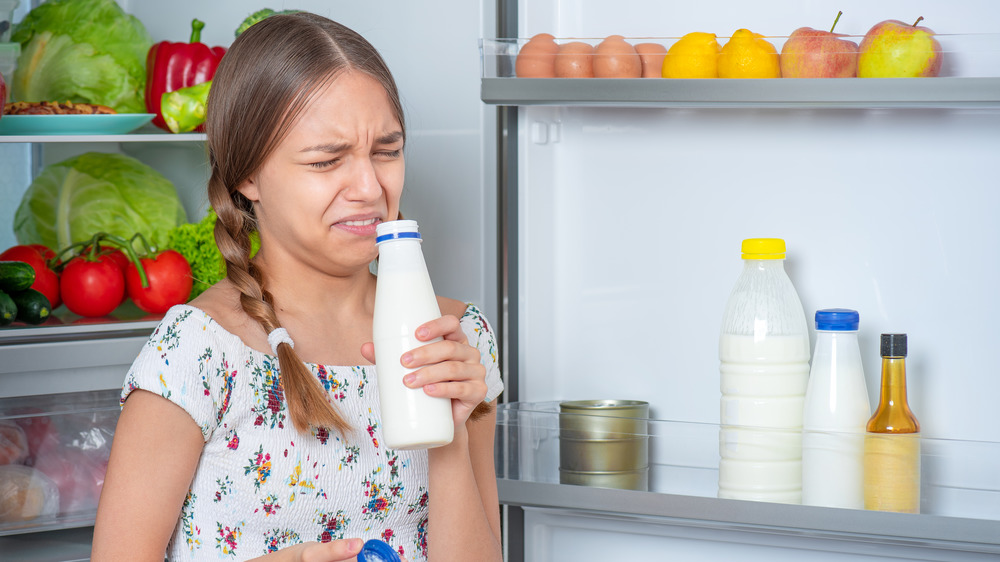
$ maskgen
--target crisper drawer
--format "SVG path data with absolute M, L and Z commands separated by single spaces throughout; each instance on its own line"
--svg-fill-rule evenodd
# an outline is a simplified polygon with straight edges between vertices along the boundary
M 93 524 L 105 473 L 115 427 L 119 416 L 118 389 L 28 396 L 0 399 L 0 536 L 88 526 Z

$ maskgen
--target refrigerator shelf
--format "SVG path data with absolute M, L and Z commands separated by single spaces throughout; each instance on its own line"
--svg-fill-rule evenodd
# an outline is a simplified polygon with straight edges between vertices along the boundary
M 481 82 L 481 98 L 484 103 L 497 105 L 551 105 L 734 108 L 764 107 L 783 108 L 1000 108 L 1000 77 L 940 77 L 933 78 L 751 79 L 662 79 L 646 78 L 624 79 L 564 78 L 483 78 Z
M 899 544 L 983 553 L 1000 554 L 1000 473 L 995 470 L 1000 454 L 1000 443 L 922 437 L 921 514 L 910 514 L 717 498 L 719 426 L 715 424 L 650 419 L 646 435 L 649 439 L 649 491 L 560 484 L 560 415 L 558 402 L 516 403 L 498 405 L 497 422 L 497 471 L 500 502 L 505 505 L 559 509 L 661 520 L 667 524 L 716 528 L 734 528 L 860 541 L 894 542 Z

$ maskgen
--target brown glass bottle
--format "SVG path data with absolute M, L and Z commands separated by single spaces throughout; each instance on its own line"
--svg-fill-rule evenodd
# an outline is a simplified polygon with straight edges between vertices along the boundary
M 906 334 L 881 334 L 882 370 L 880 400 L 875 412 L 867 423 L 865 445 L 864 496 L 866 509 L 918 513 L 920 504 L 920 426 L 907 401 L 905 362 L 907 351 Z

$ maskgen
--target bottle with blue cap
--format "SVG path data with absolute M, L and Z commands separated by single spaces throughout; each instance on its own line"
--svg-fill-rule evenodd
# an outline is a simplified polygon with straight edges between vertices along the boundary
M 864 443 L 865 427 L 871 412 L 858 338 L 860 315 L 856 310 L 840 308 L 818 310 L 815 314 L 816 342 L 813 355 L 803 414 L 802 503 L 809 505 L 860 509 L 864 508 Z
M 403 382 L 403 377 L 414 370 L 403 367 L 400 357 L 406 352 L 440 339 L 423 342 L 416 338 L 415 331 L 423 324 L 442 316 L 423 256 L 417 222 L 412 220 L 397 220 L 379 223 L 375 232 L 379 255 L 373 323 L 373 333 L 383 441 L 385 446 L 392 449 L 423 449 L 445 445 L 453 441 L 454 425 L 450 399 L 428 396 L 422 388 L 407 388 Z
M 357 562 L 401 562 L 400 556 L 393 550 L 389 544 L 377 539 L 371 539 L 365 542 L 362 549 L 356 558 Z

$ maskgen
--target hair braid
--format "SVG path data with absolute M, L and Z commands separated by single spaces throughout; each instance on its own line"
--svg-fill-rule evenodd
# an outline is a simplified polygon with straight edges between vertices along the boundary
M 237 209 L 230 196 L 221 197 L 211 196 L 213 206 L 219 217 L 215 226 L 215 239 L 227 266 L 227 277 L 240 292 L 240 304 L 246 314 L 257 321 L 267 334 L 280 327 L 273 305 L 273 297 L 264 289 L 265 283 L 263 272 L 250 261 L 251 242 L 250 237 L 255 221 L 252 215 Z M 272 397 L 281 403 L 283 399 L 287 403 L 290 419 L 297 430 L 305 432 L 311 427 L 324 427 L 335 431 L 344 436 L 352 429 L 342 415 L 333 407 L 320 383 L 288 343 L 280 342 L 276 349 L 279 362 L 279 395 Z M 209 182 L 211 195 L 227 190 L 214 173 Z

